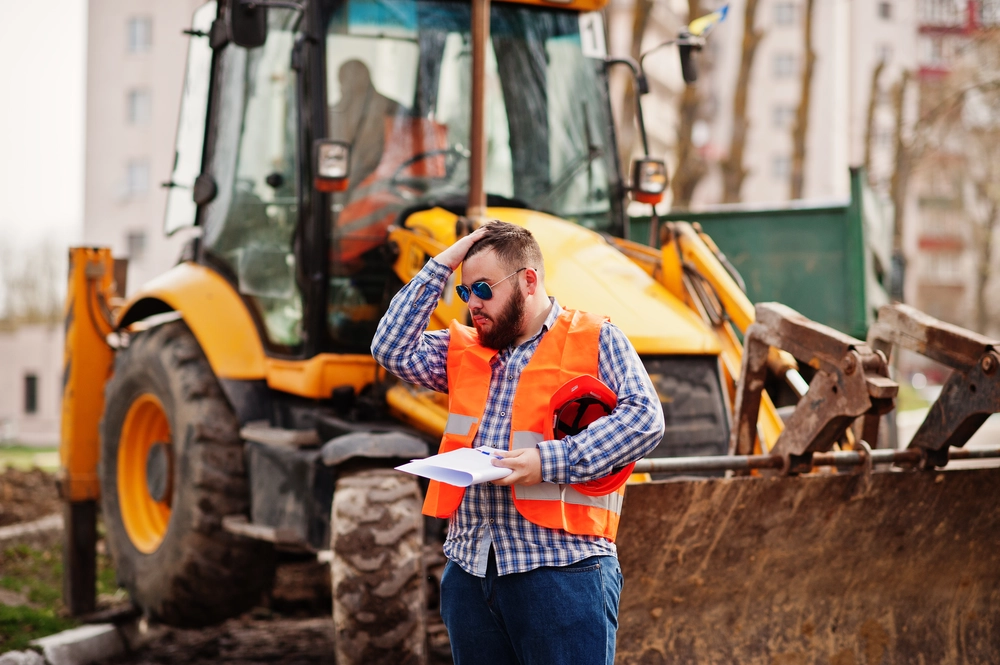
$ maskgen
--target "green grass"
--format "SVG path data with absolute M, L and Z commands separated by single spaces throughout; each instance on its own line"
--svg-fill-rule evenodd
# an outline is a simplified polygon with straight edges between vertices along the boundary
M 49 471 L 54 471 L 59 467 L 58 454 L 58 448 L 47 447 L 43 448 L 2 444 L 0 448 L 0 471 L 9 466 L 21 469 L 29 469 L 36 466 Z
M 904 381 L 899 383 L 899 390 L 896 405 L 897 412 L 909 411 L 926 408 L 930 406 L 929 402 L 920 396 L 919 392 L 915 389 L 907 382 Z
M 26 604 L 13 606 L 0 604 L 0 652 L 26 648 L 31 640 L 79 625 L 78 621 L 67 616 L 62 601 L 62 583 L 63 567 L 61 546 L 41 549 L 25 545 L 19 545 L 0 552 L 0 588 L 22 595 L 27 600 Z M 98 555 L 97 594 L 115 594 L 118 590 L 114 573 L 108 556 Z
M 0 604 L 0 652 L 26 649 L 32 640 L 49 635 L 77 626 L 79 622 L 59 616 L 51 609 L 35 609 L 24 606 L 9 606 Z

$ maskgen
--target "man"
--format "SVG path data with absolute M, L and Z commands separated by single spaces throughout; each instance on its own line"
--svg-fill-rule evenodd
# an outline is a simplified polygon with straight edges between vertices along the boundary
M 406 109 L 401 104 L 377 91 L 372 81 L 368 67 L 360 60 L 352 59 L 343 63 L 338 71 L 338 80 L 340 87 L 340 100 L 329 109 L 329 136 L 333 139 L 351 143 L 350 192 L 360 186 L 377 168 L 384 152 L 386 118 L 392 118 L 405 113 Z
M 455 664 L 612 665 L 622 578 L 613 540 L 620 508 L 620 491 L 600 496 L 584 495 L 575 484 L 601 479 L 649 453 L 663 437 L 664 421 L 659 399 L 633 347 L 622 332 L 602 317 L 564 310 L 545 292 L 542 253 L 530 232 L 518 226 L 494 221 L 481 227 L 436 256 L 395 296 L 374 337 L 372 355 L 389 371 L 407 381 L 449 394 L 449 420 L 441 451 L 465 445 L 497 448 L 494 464 L 513 470 L 502 480 L 463 489 L 431 482 L 424 513 L 451 517 L 444 551 L 449 560 L 441 584 L 441 613 L 449 633 Z M 543 418 L 550 396 L 567 376 L 594 374 L 618 396 L 615 410 L 578 434 L 555 440 L 542 440 Z M 424 331 L 450 274 L 461 264 L 463 280 L 457 292 L 468 304 L 475 329 L 453 323 L 448 330 Z

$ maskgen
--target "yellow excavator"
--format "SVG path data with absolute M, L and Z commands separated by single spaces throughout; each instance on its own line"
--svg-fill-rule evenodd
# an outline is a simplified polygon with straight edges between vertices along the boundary
M 815 323 L 778 304 L 751 305 L 712 239 L 683 221 L 653 226 L 659 249 L 627 241 L 626 201 L 659 202 L 668 183 L 664 163 L 645 155 L 622 177 L 608 91 L 609 67 L 630 66 L 640 92 L 645 81 L 639 64 L 607 58 L 600 0 L 473 0 L 217 0 L 194 13 L 165 230 L 192 236 L 178 265 L 124 299 L 123 271 L 105 248 L 76 248 L 70 254 L 60 485 L 66 504 L 66 600 L 74 613 L 94 609 L 95 516 L 100 512 L 119 581 L 141 612 L 161 622 L 196 626 L 217 622 L 251 608 L 269 588 L 279 552 L 308 553 L 330 563 L 337 663 L 423 663 L 441 642 L 425 611 L 432 602 L 443 525 L 420 516 L 422 484 L 391 467 L 434 452 L 446 419 L 445 397 L 397 381 L 375 365 L 368 347 L 391 296 L 433 256 L 486 218 L 500 219 L 530 228 L 546 257 L 547 287 L 562 305 L 608 315 L 633 341 L 662 399 L 667 433 L 650 458 L 639 462 L 628 490 L 618 543 L 627 582 L 622 597 L 619 660 L 624 663 L 694 662 L 799 663 L 1000 662 L 999 474 L 993 469 L 947 470 L 950 458 L 998 455 L 960 447 L 997 406 L 994 342 L 899 306 L 885 308 L 866 343 Z M 915 350 L 955 367 L 951 382 L 908 449 L 879 448 L 879 419 L 892 409 L 897 386 L 888 376 L 888 357 L 895 345 Z M 447 288 L 429 325 L 438 329 L 468 313 Z M 677 39 L 686 79 L 695 77 L 691 57 L 705 37 L 691 29 Z M 795 396 L 783 419 L 768 394 L 775 385 Z

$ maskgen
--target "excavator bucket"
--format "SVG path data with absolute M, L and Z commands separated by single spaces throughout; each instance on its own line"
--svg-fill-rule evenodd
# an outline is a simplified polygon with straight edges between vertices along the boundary
M 738 477 L 642 483 L 628 487 L 617 541 L 626 584 L 621 598 L 618 663 L 725 663 L 871 665 L 878 663 L 1000 663 L 1000 468 L 953 468 L 949 459 L 999 457 L 1000 449 L 968 450 L 961 447 L 989 415 L 1000 410 L 1000 382 L 995 380 L 1000 344 L 900 305 L 883 307 L 867 344 L 811 321 L 784 306 L 764 303 L 756 306 L 756 322 L 747 329 L 741 378 L 737 387 L 730 457 L 640 461 L 635 471 L 655 472 L 722 469 L 744 474 Z M 907 449 L 877 449 L 878 419 L 891 408 L 897 385 L 888 378 L 887 361 L 893 346 L 902 346 L 952 366 L 953 375 Z M 783 348 L 818 371 L 767 455 L 752 455 L 768 348 Z M 842 449 L 848 427 L 861 434 L 853 449 Z
M 823 664 L 1000 663 L 1000 468 L 873 473 L 869 475 L 823 474 L 770 478 L 752 477 L 645 483 L 628 487 L 617 543 L 625 581 L 620 608 L 617 663 L 651 665 L 662 663 Z

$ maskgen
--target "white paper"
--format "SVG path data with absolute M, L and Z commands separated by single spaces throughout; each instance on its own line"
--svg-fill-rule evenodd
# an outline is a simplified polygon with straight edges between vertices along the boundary
M 463 448 L 421 459 L 396 467 L 399 470 L 456 486 L 463 487 L 499 479 L 512 473 L 511 469 L 493 466 L 491 460 L 496 457 L 488 446 L 479 448 Z

